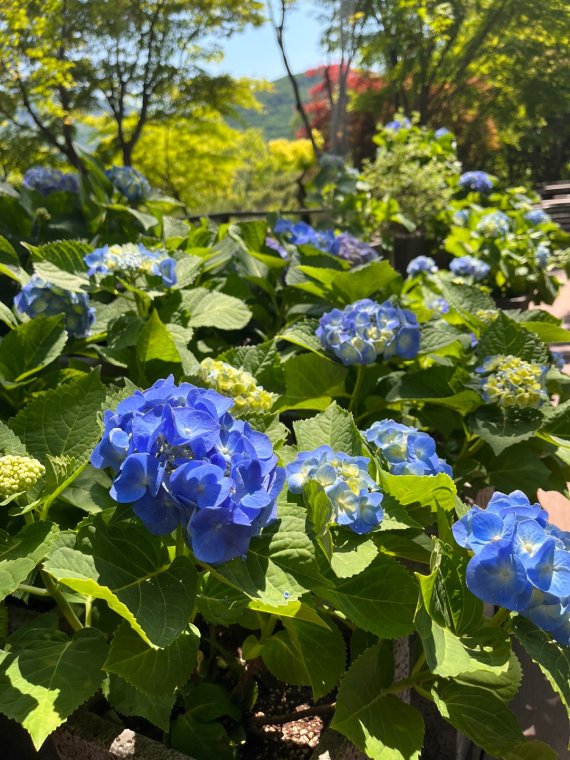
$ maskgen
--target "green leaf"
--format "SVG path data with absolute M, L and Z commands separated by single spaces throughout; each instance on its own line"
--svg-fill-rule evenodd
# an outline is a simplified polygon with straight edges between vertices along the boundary
M 415 506 L 424 510 L 429 509 L 432 514 L 437 514 L 438 508 L 450 512 L 455 508 L 456 488 L 451 477 L 443 473 L 433 476 L 395 475 L 380 471 L 379 480 L 383 490 L 395 498 L 401 507 L 405 507 L 407 512 L 413 516 Z
M 398 292 L 401 288 L 401 276 L 390 265 L 387 261 L 376 261 L 354 270 L 344 271 L 325 268 L 301 265 L 297 267 L 298 271 L 322 285 L 323 294 L 330 303 L 335 306 L 342 306 L 350 304 L 360 299 L 366 298 L 378 293 L 385 295 Z
M 496 305 L 492 298 L 478 287 L 464 284 L 457 284 L 450 282 L 441 282 L 440 284 L 442 295 L 453 309 L 472 318 L 475 313 L 479 310 L 496 310 Z
M 533 320 L 531 321 L 526 321 L 522 320 L 519 324 L 527 330 L 535 334 L 545 343 L 570 343 L 570 331 L 562 327 L 558 324 L 553 324 L 549 322 Z
M 527 443 L 521 443 L 509 448 L 498 456 L 486 457 L 481 457 L 481 461 L 485 466 L 488 472 L 489 482 L 493 484 L 498 491 L 509 493 L 518 489 L 523 491 L 530 497 L 535 498 L 537 489 L 543 487 L 549 476 L 549 470 L 540 458 L 538 451 Z
M 408 634 L 413 628 L 413 620 L 418 594 L 416 582 L 407 570 L 394 560 L 380 555 L 373 563 L 361 573 L 336 583 L 335 588 L 315 587 L 314 592 L 333 604 L 356 625 L 383 638 L 397 638 Z
M 194 626 L 182 631 L 172 644 L 158 651 L 146 645 L 143 639 L 124 621 L 116 631 L 112 641 L 108 657 L 103 666 L 104 670 L 117 674 L 137 688 L 151 696 L 166 697 L 170 695 L 189 678 L 195 666 L 200 637 L 198 629 Z
M 423 355 L 435 353 L 450 345 L 466 334 L 465 331 L 448 323 L 443 320 L 437 320 L 422 325 L 421 330 L 420 353 Z
M 373 760 L 418 760 L 422 749 L 424 729 L 423 719 L 420 713 L 400 700 L 397 696 L 385 693 L 382 689 L 389 685 L 385 662 L 386 654 L 380 643 L 367 649 L 354 663 L 343 679 L 339 689 L 335 714 L 330 726 L 348 738 Z
M 502 701 L 489 690 L 476 686 L 470 686 L 455 682 L 442 681 L 437 683 L 431 691 L 436 705 L 442 716 L 490 755 L 501 757 L 511 751 L 525 739 L 513 715 Z
M 336 538 L 333 553 L 331 559 L 331 567 L 333 571 L 338 578 L 344 578 L 353 576 L 365 570 L 372 562 L 376 557 L 378 553 L 378 549 L 368 536 L 357 536 L 347 531 L 341 537 Z
M 519 661 L 514 652 L 511 652 L 507 670 L 501 673 L 498 673 L 491 670 L 479 670 L 468 672 L 464 672 L 455 677 L 456 682 L 472 686 L 477 686 L 488 690 L 506 704 L 510 703 L 518 692 L 522 678 L 522 669 Z
M 307 319 L 296 323 L 277 336 L 277 340 L 284 340 L 308 350 L 326 358 L 327 354 L 320 341 L 316 336 L 315 332 L 318 326 L 318 320 L 311 320 Z
M 315 700 L 327 694 L 338 682 L 345 670 L 346 656 L 346 650 L 344 640 L 337 626 L 332 623 L 330 629 L 324 629 L 307 622 L 296 619 L 287 619 L 283 622 L 291 640 L 298 653 L 299 661 L 304 665 L 313 694 Z M 285 676 L 284 681 L 289 681 Z
M 530 362 L 549 363 L 549 352 L 543 341 L 535 335 L 500 311 L 498 316 L 493 322 L 482 334 L 476 349 L 477 354 L 482 358 L 495 355 L 513 355 Z
M 218 359 L 226 362 L 239 369 L 245 370 L 253 375 L 261 386 L 269 390 L 276 390 L 282 387 L 283 381 L 283 373 L 279 354 L 273 341 L 268 341 L 254 346 L 243 346 L 231 349 L 221 354 Z
M 347 369 L 341 365 L 316 354 L 309 353 L 292 357 L 283 364 L 285 380 L 285 393 L 278 403 L 279 411 L 294 409 L 310 409 L 323 410 L 329 405 L 333 397 L 343 393 Z
M 386 396 L 386 401 L 398 401 L 404 399 L 426 402 L 456 410 L 463 414 L 467 414 L 481 403 L 479 394 L 465 386 L 470 379 L 470 375 L 462 367 L 442 366 L 433 366 L 419 371 L 401 374 Z
M 61 355 L 67 340 L 67 335 L 64 324 L 64 316 L 47 317 L 39 316 L 13 329 L 0 343 L 0 373 L 3 377 L 4 385 L 6 380 L 16 384 L 25 380 L 45 367 Z
M 105 692 L 105 696 L 115 710 L 121 715 L 142 717 L 165 732 L 170 730 L 170 718 L 175 700 L 175 693 L 165 696 L 149 695 L 136 688 L 115 674 L 110 674 L 108 687 Z
M 141 524 L 124 522 L 107 526 L 100 515 L 92 517 L 92 524 L 87 524 L 79 530 L 75 548 L 65 546 L 54 548 L 43 567 L 58 581 L 80 593 L 106 601 L 110 608 L 123 617 L 148 645 L 154 647 L 166 647 L 173 643 L 186 627 L 193 608 L 197 581 L 197 574 L 190 560 L 182 556 L 170 564 L 168 553 L 160 538 L 151 535 Z
M 105 398 L 105 388 L 100 380 L 100 371 L 98 368 L 82 376 L 75 382 L 59 386 L 33 400 L 12 419 L 11 426 L 14 432 L 21 440 L 30 454 L 44 461 L 47 455 L 58 456 L 67 455 L 76 459 L 78 463 L 85 463 L 100 437 L 100 430 L 97 421 L 98 413 Z
M 206 723 L 196 720 L 190 711 L 177 718 L 173 723 L 170 733 L 171 744 L 173 748 L 189 755 L 196 760 L 234 760 L 235 754 L 232 748 L 229 737 L 221 723 L 215 721 Z
M 308 685 L 310 681 L 305 665 L 300 656 L 297 648 L 286 630 L 274 633 L 263 645 L 261 651 L 263 660 L 268 670 L 279 680 L 292 685 Z
M 98 690 L 103 676 L 101 668 L 107 652 L 107 646 L 103 632 L 91 628 L 82 630 L 69 639 L 61 631 L 36 629 L 35 636 L 29 635 L 13 643 L 11 650 L 0 654 L 0 711 L 8 717 L 21 723 L 31 736 L 34 746 L 38 751 L 49 734 L 65 721 L 69 715 Z
M 524 617 L 518 615 L 513 622 L 513 629 L 516 636 L 529 655 L 540 668 L 554 690 L 558 694 L 570 717 L 570 648 L 554 641 L 550 635 L 540 629 Z
M 566 439 L 570 439 L 570 399 L 554 407 L 546 409 L 545 421 L 543 427 L 543 431 L 559 438 Z
M 191 714 L 196 720 L 204 722 L 215 720 L 224 716 L 228 716 L 237 722 L 241 720 L 242 716 L 240 708 L 230 700 L 228 693 L 220 684 L 202 682 L 184 690 L 184 704 L 187 709 L 187 714 Z
M 190 313 L 188 327 L 214 327 L 220 330 L 236 330 L 245 327 L 251 319 L 251 311 L 243 302 L 236 298 L 223 293 L 210 291 L 204 288 L 197 288 L 185 293 L 184 304 Z
M 280 607 L 298 599 L 316 584 L 326 583 L 326 579 L 320 574 L 315 557 L 315 548 L 305 532 L 305 510 L 297 505 L 280 502 L 278 506 L 278 519 L 262 532 L 261 536 L 252 540 L 245 560 L 240 558 L 210 569 L 211 573 L 253 599 L 258 600 L 273 607 Z
M 544 419 L 543 413 L 538 409 L 509 407 L 505 409 L 494 404 L 482 406 L 469 416 L 466 421 L 472 432 L 480 437 L 490 445 L 495 455 L 499 455 L 511 446 L 533 437 L 540 428 Z
M 57 534 L 55 527 L 51 523 L 43 522 L 26 525 L 15 537 L 0 530 L 0 599 L 3 599 L 17 589 L 20 583 L 24 582 L 28 576 L 47 554 Z
M 553 748 L 541 741 L 533 740 L 527 740 L 518 745 L 505 755 L 504 760 L 560 760 L 559 755 Z
M 205 573 L 201 578 L 201 583 L 196 601 L 199 610 L 206 622 L 228 626 L 237 622 L 248 607 L 249 598 L 237 589 L 230 586 L 210 573 Z
M 19 323 L 12 309 L 10 308 L 4 303 L 0 301 L 0 320 L 11 329 L 17 327 Z M 1 269 L 0 272 L 1 275 Z
M 32 254 L 34 272 L 44 280 L 48 282 L 66 289 L 77 292 L 82 290 L 89 285 L 89 278 L 87 274 L 87 266 L 84 261 L 83 257 L 93 251 L 93 246 L 87 243 L 71 240 L 61 240 L 38 246 L 24 244 Z
M 174 339 L 160 319 L 157 312 L 153 311 L 148 320 L 139 331 L 136 346 L 136 355 L 138 364 L 144 369 L 148 365 L 159 364 L 158 373 L 165 364 L 181 364 L 180 354 Z
M 236 226 L 239 231 L 239 235 L 249 249 L 253 251 L 260 251 L 264 247 L 267 233 L 267 222 L 263 220 L 264 221 L 246 221 L 238 223 Z
M 22 442 L 6 424 L 0 421 L 0 451 L 4 454 L 17 454 L 26 455 L 27 453 L 26 449 Z
M 294 422 L 293 426 L 299 451 L 309 451 L 323 445 L 328 445 L 335 451 L 341 451 L 353 456 L 362 454 L 362 438 L 350 412 L 342 409 L 334 401 L 325 411 L 308 419 Z

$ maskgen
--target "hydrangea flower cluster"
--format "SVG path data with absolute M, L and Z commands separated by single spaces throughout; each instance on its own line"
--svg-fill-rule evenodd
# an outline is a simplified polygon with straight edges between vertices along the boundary
M 462 189 L 486 194 L 492 191 L 494 184 L 493 180 L 490 175 L 485 172 L 478 170 L 474 171 L 469 171 L 462 174 L 459 179 L 459 184 Z
M 162 535 L 170 533 L 180 525 L 184 528 L 188 542 L 198 560 L 210 563 L 223 563 L 246 553 L 251 539 L 276 518 L 276 500 L 284 481 L 284 471 L 279 467 L 269 437 L 252 429 L 247 422 L 237 420 L 228 412 L 234 401 L 209 389 L 198 388 L 188 383 L 177 386 L 170 375 L 144 391 L 138 391 L 118 404 L 116 411 L 105 411 L 103 437 L 92 454 L 91 463 L 98 468 L 112 468 L 115 477 L 109 494 L 119 503 L 131 504 L 135 513 L 151 533 Z
M 0 458 L 0 499 L 5 500 L 17 494 L 22 493 L 27 491 L 35 485 L 39 479 L 45 472 L 45 467 L 37 459 L 26 456 L 16 455 L 5 455 Z
M 397 132 L 403 129 L 408 129 L 412 126 L 410 120 L 406 117 L 391 121 L 385 124 L 385 129 Z
M 147 199 L 151 193 L 151 185 L 141 172 L 129 166 L 114 166 L 104 172 L 106 176 L 117 190 L 119 190 L 127 199 L 131 203 L 135 203 L 143 201 Z
M 452 527 L 457 544 L 475 553 L 467 565 L 466 582 L 471 592 L 484 601 L 518 612 L 548 632 L 562 644 L 570 645 L 570 533 L 561 530 L 548 522 L 548 515 L 538 503 L 532 504 L 521 490 L 507 494 L 496 492 L 485 510 L 475 506 Z
M 528 362 L 512 355 L 497 355 L 485 359 L 482 365 L 476 368 L 476 372 L 481 376 L 479 382 L 483 398 L 486 402 L 497 403 L 503 407 L 528 407 L 537 408 L 549 399 L 544 383 L 548 367 Z
M 388 467 L 390 473 L 396 475 L 435 475 L 442 473 L 452 476 L 452 470 L 445 460 L 437 455 L 435 442 L 431 436 L 414 428 L 388 419 L 376 422 L 364 432 L 364 437 L 380 451 Z
M 411 260 L 408 265 L 406 271 L 409 276 L 414 277 L 422 273 L 431 274 L 438 272 L 438 268 L 433 258 L 424 255 L 420 255 Z
M 273 406 L 273 395 L 256 384 L 256 380 L 249 372 L 238 369 L 223 361 L 217 361 L 208 357 L 201 361 L 198 375 L 203 382 L 219 393 L 232 399 L 234 403 L 229 412 L 238 416 L 244 414 L 268 411 Z
M 503 211 L 494 211 L 483 216 L 478 223 L 476 229 L 477 233 L 486 238 L 494 239 L 506 236 L 510 230 L 510 223 L 509 218 Z
M 342 259 L 348 261 L 355 266 L 368 263 L 379 258 L 378 252 L 367 243 L 359 240 L 350 234 L 346 232 L 336 236 L 330 248 L 330 252 Z
M 300 453 L 294 461 L 286 466 L 286 474 L 289 490 L 295 494 L 300 494 L 310 481 L 314 481 L 322 485 L 332 504 L 334 512 L 333 520 L 336 524 L 348 527 L 357 534 L 368 533 L 380 523 L 384 515 L 381 505 L 384 496 L 368 473 L 369 458 L 363 457 L 353 457 L 341 452 L 334 452 L 330 446 L 322 446 L 312 451 Z
M 487 263 L 469 255 L 455 258 L 450 264 L 450 271 L 457 276 L 464 277 L 471 277 L 475 283 L 482 281 L 489 275 L 490 267 Z
M 335 236 L 333 230 L 320 231 L 315 229 L 305 222 L 301 222 L 293 223 L 284 219 L 279 219 L 275 225 L 274 229 L 275 233 L 285 235 L 287 241 L 296 246 L 303 245 L 310 245 L 324 252 L 330 252 L 335 240 Z
M 537 225 L 543 223 L 550 222 L 551 218 L 545 211 L 539 208 L 529 210 L 524 217 L 527 222 L 532 225 Z
M 534 257 L 536 265 L 542 269 L 544 269 L 548 266 L 551 253 L 550 248 L 546 245 L 544 243 L 540 243 L 537 247 L 535 251 Z
M 65 326 L 70 335 L 79 338 L 87 337 L 95 320 L 95 310 L 89 306 L 89 296 L 85 293 L 76 293 L 44 281 L 38 275 L 33 275 L 14 299 L 14 305 L 19 314 L 25 314 L 32 318 L 38 316 L 53 316 L 61 314 L 65 315 Z
M 53 192 L 64 191 L 74 193 L 79 192 L 79 179 L 77 175 L 72 173 L 65 173 L 53 168 L 36 166 L 29 169 L 25 172 L 22 183 L 25 188 L 36 191 L 42 195 L 47 196 Z
M 442 314 L 447 314 L 450 310 L 450 306 L 447 300 L 442 297 L 436 297 L 426 302 L 427 307 Z
M 322 316 L 316 334 L 323 346 L 337 356 L 345 366 L 373 364 L 380 355 L 385 361 L 397 355 L 404 359 L 412 359 L 418 354 L 420 343 L 420 332 L 416 317 L 412 312 L 393 305 L 389 301 L 379 304 L 369 299 L 363 299 L 346 307 L 342 310 L 335 309 Z
M 457 226 L 465 226 L 468 222 L 470 215 L 470 210 L 466 208 L 462 209 L 458 209 L 453 215 L 452 220 L 453 224 Z
M 123 245 L 105 245 L 84 256 L 84 260 L 88 267 L 88 276 L 99 274 L 105 275 L 115 273 L 132 277 L 143 274 L 161 277 L 164 287 L 171 287 L 176 284 L 176 261 L 168 255 L 166 250 L 149 250 L 144 245 L 128 243 Z
M 438 128 L 435 132 L 435 138 L 438 139 L 447 135 L 451 133 L 449 129 L 445 127 L 440 127 L 442 128 Z

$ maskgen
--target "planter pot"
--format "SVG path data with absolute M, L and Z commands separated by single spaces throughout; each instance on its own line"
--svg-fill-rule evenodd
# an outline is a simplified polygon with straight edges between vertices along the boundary
M 505 310 L 519 310 L 523 311 L 527 310 L 531 302 L 532 297 L 528 295 L 523 295 L 509 298 L 505 297 L 495 297 L 494 299 L 498 308 Z

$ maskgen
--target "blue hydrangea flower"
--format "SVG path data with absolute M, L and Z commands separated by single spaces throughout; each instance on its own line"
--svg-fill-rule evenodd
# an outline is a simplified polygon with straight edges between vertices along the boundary
M 403 117 L 405 118 L 393 120 L 385 124 L 385 129 L 397 132 L 403 129 L 408 129 L 412 126 L 410 121 L 407 117 Z
M 551 351 L 551 356 L 554 366 L 558 368 L 559 370 L 563 370 L 566 363 L 566 361 L 564 353 L 556 351 Z
M 499 355 L 485 358 L 484 363 L 475 369 L 479 377 L 479 389 L 484 400 L 490 403 L 496 403 L 503 407 L 526 407 L 537 408 L 549 399 L 545 384 L 545 377 L 548 370 L 547 366 L 531 363 L 512 355 Z
M 426 302 L 427 307 L 442 314 L 447 314 L 450 310 L 450 306 L 446 299 L 442 297 L 436 297 Z
M 435 138 L 438 139 L 447 135 L 451 133 L 449 129 L 445 127 L 440 127 L 442 128 L 438 128 L 435 132 Z
M 457 276 L 471 278 L 475 282 L 481 282 L 489 275 L 490 267 L 486 262 L 468 255 L 454 259 L 450 264 L 450 271 Z
M 270 236 L 266 236 L 265 242 L 265 246 L 269 248 L 278 253 L 280 257 L 284 259 L 288 259 L 289 255 L 286 249 L 276 240 Z
M 322 316 L 316 334 L 323 346 L 337 356 L 345 366 L 356 364 L 365 365 L 374 363 L 379 356 L 386 360 L 396 356 L 406 359 L 412 359 L 418 354 L 420 343 L 420 333 L 416 317 L 412 312 L 393 305 L 387 301 L 381 304 L 376 303 L 369 299 L 364 299 L 347 306 L 343 311 L 335 309 Z
M 506 236 L 510 230 L 510 221 L 508 216 L 501 211 L 494 211 L 483 216 L 479 221 L 476 227 L 477 233 L 484 237 L 494 239 Z
M 490 175 L 482 171 L 477 170 L 475 171 L 469 171 L 462 174 L 459 179 L 459 184 L 462 189 L 486 194 L 491 192 L 494 186 L 494 182 Z
M 34 190 L 42 195 L 46 196 L 53 192 L 64 191 L 74 193 L 79 192 L 79 178 L 77 174 L 69 173 L 65 173 L 53 168 L 36 166 L 27 170 L 23 178 L 23 186 L 28 189 Z
M 150 250 L 141 244 L 130 244 L 103 246 L 84 256 L 84 260 L 88 267 L 88 276 L 114 274 L 131 277 L 144 274 L 160 277 L 165 287 L 171 287 L 176 284 L 176 261 L 164 250 Z
M 545 243 L 540 243 L 537 247 L 535 251 L 534 258 L 536 264 L 539 268 L 544 269 L 548 266 L 551 253 L 550 248 Z
M 296 246 L 303 245 L 310 245 L 324 252 L 330 252 L 335 242 L 335 237 L 334 233 L 331 229 L 323 231 L 316 230 L 308 224 L 304 222 L 293 223 L 284 219 L 280 219 L 275 223 L 274 232 L 277 234 L 283 235 L 286 241 Z
M 137 203 L 145 200 L 151 195 L 151 185 L 141 172 L 129 166 L 114 166 L 105 171 L 105 175 L 119 192 L 126 197 L 129 203 Z
M 476 505 L 453 526 L 453 534 L 458 544 L 474 553 L 467 566 L 466 578 L 468 589 L 484 601 L 517 611 L 551 634 L 563 644 L 570 644 L 570 534 L 549 523 L 547 514 L 538 503 L 532 504 L 522 491 L 515 491 L 510 494 L 495 493 L 484 511 Z
M 348 261 L 354 266 L 368 263 L 379 258 L 378 252 L 367 243 L 359 240 L 350 234 L 345 232 L 336 236 L 333 243 L 330 248 L 330 252 L 342 259 Z
M 422 273 L 431 274 L 438 272 L 438 268 L 433 258 L 424 255 L 420 255 L 411 260 L 408 265 L 406 270 L 408 275 L 412 277 L 417 276 Z
M 333 509 L 332 522 L 349 528 L 357 534 L 367 533 L 377 526 L 383 518 L 384 513 L 381 506 L 383 495 L 368 473 L 369 458 L 363 457 L 353 457 L 341 452 L 335 452 L 330 446 L 322 446 L 312 451 L 299 453 L 298 458 L 286 466 L 286 474 L 289 490 L 295 494 L 300 494 L 308 483 L 312 481 L 319 483 L 329 498 Z
M 453 215 L 452 220 L 454 225 L 463 227 L 467 225 L 470 215 L 470 210 L 466 208 L 457 210 Z
M 284 483 L 284 470 L 279 467 L 269 437 L 250 428 L 250 424 L 236 419 L 228 412 L 234 401 L 209 389 L 198 388 L 188 383 L 176 385 L 171 375 L 144 391 L 138 391 L 119 403 L 115 411 L 107 410 L 104 414 L 104 428 L 101 440 L 91 455 L 91 463 L 98 468 L 110 468 L 114 475 L 110 493 L 117 502 L 131 504 L 135 513 L 152 533 L 162 535 L 172 532 L 179 524 L 184 527 L 188 542 L 198 560 L 209 563 L 222 563 L 247 553 L 250 540 L 276 518 L 276 501 Z
M 551 217 L 543 210 L 539 208 L 535 208 L 528 211 L 524 216 L 525 220 L 533 226 L 551 221 Z
M 85 293 L 76 293 L 44 281 L 34 274 L 14 299 L 14 306 L 19 314 L 25 314 L 31 318 L 38 316 L 53 316 L 61 314 L 65 315 L 65 326 L 70 335 L 79 338 L 87 337 L 95 320 L 95 310 L 89 306 L 89 296 Z
M 389 419 L 376 422 L 363 433 L 366 440 L 378 449 L 384 460 L 390 473 L 397 475 L 434 475 L 442 473 L 452 476 L 452 470 L 445 460 L 437 455 L 435 442 L 431 436 L 412 427 L 401 424 Z

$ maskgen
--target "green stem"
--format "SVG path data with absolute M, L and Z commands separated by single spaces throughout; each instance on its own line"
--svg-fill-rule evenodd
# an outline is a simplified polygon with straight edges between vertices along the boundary
M 182 525 L 178 525 L 176 531 L 176 537 L 175 556 L 176 558 L 180 557 L 185 556 L 187 552 L 186 548 L 185 535 L 184 529 Z
M 30 594 L 37 596 L 44 597 L 51 597 L 50 592 L 46 589 L 41 588 L 26 584 L 19 584 L 17 591 Z
M 354 388 L 352 393 L 351 398 L 348 409 L 352 412 L 357 408 L 358 403 L 358 399 L 364 378 L 365 369 L 363 365 L 357 365 L 357 375 Z
M 436 680 L 437 676 L 428 671 L 426 671 L 419 676 L 414 675 L 396 682 L 386 689 L 383 690 L 384 693 L 390 693 L 394 694 L 414 688 L 427 681 L 432 680 Z
M 501 607 L 489 621 L 489 626 L 497 627 L 501 626 L 503 622 L 509 618 L 510 614 L 510 610 L 502 608 Z
M 62 614 L 74 631 L 82 630 L 84 627 L 73 611 L 70 605 L 49 574 L 42 568 L 40 573 L 47 590 L 54 600 L 59 608 Z
M 85 605 L 85 611 L 84 624 L 86 628 L 91 627 L 92 619 L 93 597 L 89 596 L 86 600 Z
M 273 615 L 269 615 L 265 623 L 262 621 L 261 630 L 260 643 L 266 641 L 272 634 L 279 620 L 277 616 Z

